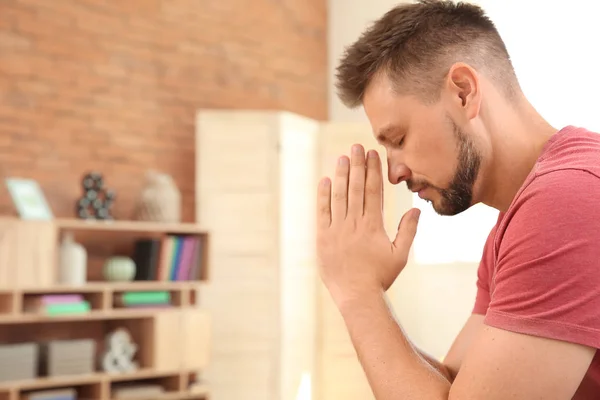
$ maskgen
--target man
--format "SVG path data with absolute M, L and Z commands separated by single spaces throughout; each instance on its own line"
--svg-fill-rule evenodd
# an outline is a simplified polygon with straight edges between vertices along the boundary
M 500 210 L 499 218 L 487 241 L 478 273 L 477 294 L 472 313 L 442 364 L 430 358 L 412 344 L 392 314 L 383 296 L 404 267 L 417 227 L 419 212 L 415 208 L 404 214 L 393 242 L 385 234 L 382 213 L 382 171 L 378 152 L 354 145 L 349 156 L 341 156 L 334 177 L 321 179 L 318 190 L 317 243 L 321 276 L 345 322 L 360 361 L 376 398 L 432 400 L 445 399 L 534 400 L 600 399 L 600 307 L 600 135 L 576 127 L 553 128 L 536 111 L 522 93 L 506 49 L 494 25 L 478 6 L 442 1 L 424 1 L 396 6 L 373 25 L 347 50 L 337 70 L 337 87 L 341 99 L 350 107 L 363 105 L 376 137 L 387 153 L 389 181 L 395 185 L 404 181 L 410 189 L 431 202 L 438 214 L 455 215 L 480 202 Z M 548 96 L 554 84 L 568 83 L 568 75 L 548 84 Z M 569 98 L 567 106 L 577 107 Z

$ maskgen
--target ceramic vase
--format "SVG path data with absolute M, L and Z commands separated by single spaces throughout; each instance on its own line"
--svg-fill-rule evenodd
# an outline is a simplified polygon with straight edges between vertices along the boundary
M 172 177 L 166 174 L 154 171 L 149 171 L 146 175 L 146 183 L 138 201 L 136 212 L 136 219 L 146 221 L 165 222 L 176 223 L 181 221 L 181 194 Z
M 135 276 L 136 271 L 136 267 L 135 263 L 131 258 L 123 256 L 115 256 L 110 258 L 106 261 L 104 265 L 103 270 L 104 279 L 108 281 L 115 282 L 124 282 L 133 280 Z
M 66 233 L 63 237 L 60 248 L 59 265 L 59 283 L 68 286 L 77 286 L 84 285 L 87 280 L 87 250 L 80 244 L 75 242 L 72 233 Z

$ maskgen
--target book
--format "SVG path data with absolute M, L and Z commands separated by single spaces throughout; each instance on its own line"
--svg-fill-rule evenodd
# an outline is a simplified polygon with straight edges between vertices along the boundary
M 190 235 L 167 235 L 161 239 L 141 239 L 136 242 L 133 258 L 139 270 L 136 274 L 135 280 L 180 281 L 188 281 L 199 280 L 204 276 L 203 265 L 204 256 L 203 241 L 201 237 Z
M 160 260 L 160 250 L 162 241 L 159 239 L 140 239 L 135 242 L 133 259 L 136 265 L 136 272 L 134 280 L 139 281 L 147 281 L 156 279 L 157 270 Z
M 29 313 L 40 313 L 53 316 L 89 312 L 91 307 L 89 302 L 76 295 L 72 297 L 64 296 L 46 295 L 48 296 L 39 296 L 39 297 L 26 300 L 24 306 L 24 312 Z
M 170 292 L 166 291 L 144 291 L 140 292 L 126 292 L 118 294 L 115 294 L 115 305 L 123 307 L 137 305 L 153 305 L 170 304 L 171 299 Z

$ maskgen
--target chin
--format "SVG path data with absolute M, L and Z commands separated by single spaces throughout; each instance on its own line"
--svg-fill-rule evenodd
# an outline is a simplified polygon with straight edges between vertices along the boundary
M 434 203 L 432 203 L 432 206 L 434 210 L 438 215 L 443 216 L 451 216 L 455 215 L 452 211 L 447 209 L 448 208 L 438 206 Z
M 443 200 L 434 201 L 428 200 L 431 203 L 434 210 L 438 215 L 443 216 L 454 216 L 459 214 L 467 210 L 471 205 L 467 205 L 449 204 Z

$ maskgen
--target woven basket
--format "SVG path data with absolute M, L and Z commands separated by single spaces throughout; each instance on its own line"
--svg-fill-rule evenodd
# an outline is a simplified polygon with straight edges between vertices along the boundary
M 181 195 L 174 181 L 169 175 L 150 170 L 146 175 L 146 184 L 141 194 L 136 208 L 135 219 L 142 221 L 150 221 L 176 223 L 181 221 Z

